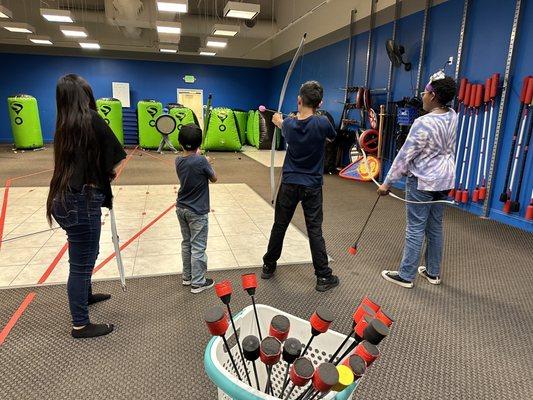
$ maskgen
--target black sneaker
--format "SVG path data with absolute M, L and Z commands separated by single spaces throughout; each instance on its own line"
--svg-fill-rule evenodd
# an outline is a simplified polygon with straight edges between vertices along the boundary
M 339 279 L 338 277 L 334 275 L 330 275 L 329 277 L 318 277 L 315 289 L 320 292 L 324 292 L 333 288 L 339 285 Z
M 427 268 L 424 266 L 420 266 L 418 269 L 418 273 L 425 278 L 432 284 L 434 285 L 438 285 L 441 283 L 441 279 L 440 276 L 432 276 L 427 273 Z
M 192 285 L 191 288 L 191 293 L 193 293 L 195 294 L 203 292 L 203 291 L 211 288 L 214 286 L 214 282 L 212 279 L 208 278 L 206 278 L 204 284 L 200 286 Z
M 268 266 L 265 263 L 262 268 L 261 278 L 264 279 L 270 279 L 275 273 L 276 269 L 275 265 L 274 267 Z
M 382 271 L 381 275 L 384 279 L 388 281 L 396 284 L 405 288 L 413 288 L 414 286 L 413 282 L 410 282 L 405 280 L 399 276 L 399 272 L 397 271 L 393 271 L 386 270 Z

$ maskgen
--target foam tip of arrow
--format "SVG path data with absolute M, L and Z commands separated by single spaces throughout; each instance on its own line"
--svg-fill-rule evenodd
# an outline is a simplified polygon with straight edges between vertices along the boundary
M 506 200 L 503 208 L 503 211 L 508 214 L 509 212 L 510 214 L 511 202 L 510 200 Z
M 264 105 L 260 105 L 258 108 L 259 111 L 262 112 L 266 111 L 266 107 Z
M 468 194 L 469 194 L 467 190 L 463 190 L 461 194 L 461 202 L 463 203 L 467 203 L 468 201 L 468 196 L 469 198 Z
M 348 253 L 352 255 L 356 255 L 357 253 L 357 247 L 353 246 L 351 246 L 350 248 L 349 246 Z
M 472 201 L 474 202 L 478 202 L 479 200 L 479 190 L 477 189 L 476 188 L 473 192 Z
M 527 208 L 525 216 L 525 219 L 529 221 L 533 220 L 533 204 L 530 204 Z
M 479 191 L 479 200 L 481 201 L 485 200 L 486 196 L 486 189 L 485 187 L 481 187 Z
M 462 191 L 460 190 L 456 190 L 455 195 L 455 201 L 458 203 L 462 202 L 461 201 Z
M 450 198 L 454 198 L 455 196 L 455 189 L 451 189 L 448 194 L 449 199 Z

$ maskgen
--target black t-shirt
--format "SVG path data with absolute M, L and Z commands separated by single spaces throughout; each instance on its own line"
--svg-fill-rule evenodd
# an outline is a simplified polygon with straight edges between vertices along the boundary
M 81 191 L 84 185 L 94 185 L 100 189 L 106 197 L 102 206 L 112 208 L 112 200 L 111 181 L 114 177 L 113 172 L 116 165 L 127 156 L 122 146 L 110 128 L 96 111 L 91 110 L 91 123 L 96 136 L 100 152 L 100 162 L 99 168 L 89 164 L 86 149 L 79 147 L 75 150 L 76 158 L 74 171 L 69 183 L 70 189 L 74 191 Z
M 323 184 L 324 147 L 326 138 L 331 140 L 335 138 L 336 134 L 335 130 L 328 119 L 324 116 L 313 115 L 303 120 L 299 120 L 296 118 L 285 118 L 282 127 L 282 133 L 288 146 L 283 167 L 283 173 L 282 182 L 286 183 L 302 185 L 308 187 L 319 187 Z
M 210 209 L 208 180 L 215 174 L 211 166 L 205 156 L 195 154 L 182 157 L 177 157 L 175 162 L 176 170 L 180 183 L 180 188 L 178 192 L 177 205 L 179 207 L 188 209 L 197 214 L 201 215 L 208 214 Z

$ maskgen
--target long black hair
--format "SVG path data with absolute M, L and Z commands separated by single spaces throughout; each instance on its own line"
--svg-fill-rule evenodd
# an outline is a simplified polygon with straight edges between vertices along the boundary
M 95 132 L 92 126 L 92 115 L 91 110 L 96 111 L 96 105 L 91 86 L 81 77 L 74 74 L 69 74 L 59 78 L 56 89 L 56 101 L 57 111 L 56 128 L 54 138 L 54 172 L 50 184 L 50 189 L 47 201 L 47 208 L 46 213 L 49 224 L 53 221 L 51 217 L 54 198 L 58 197 L 63 199 L 69 188 L 69 182 L 73 174 L 80 153 L 86 156 L 88 167 L 99 175 L 98 167 L 100 163 L 100 152 Z

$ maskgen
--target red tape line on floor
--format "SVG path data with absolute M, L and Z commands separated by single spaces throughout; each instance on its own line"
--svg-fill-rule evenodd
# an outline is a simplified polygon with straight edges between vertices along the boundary
M 134 241 L 158 221 L 165 215 L 173 208 L 175 207 L 175 204 L 172 204 L 154 219 L 144 227 L 138 232 L 120 246 L 121 251 Z M 94 268 L 93 273 L 94 274 L 97 272 L 116 256 L 116 252 L 114 252 L 102 261 L 99 265 Z
M 36 294 L 35 292 L 30 292 L 25 298 L 18 308 L 12 316 L 6 326 L 0 332 L 0 346 L 2 345 L 10 332 L 31 302 L 33 301 Z
M 54 171 L 53 169 L 47 169 L 49 170 L 45 170 L 29 174 L 16 177 L 12 178 L 11 177 L 11 182 L 12 181 L 29 177 L 44 173 Z
M 175 165 L 175 163 L 171 161 L 154 155 L 149 153 L 148 151 L 144 151 L 146 152 L 142 152 L 141 155 L 146 155 L 161 162 L 165 163 L 174 167 Z
M 38 284 L 40 284 L 44 283 L 57 265 L 67 250 L 68 248 L 68 243 L 65 243 L 59 252 L 55 257 L 47 269 L 41 277 L 38 282 Z
M 125 168 L 129 161 L 137 150 L 138 148 L 138 144 L 133 150 L 126 158 L 122 164 L 120 166 L 115 178 L 115 185 L 118 180 L 121 174 Z
M 5 186 L 2 207 L 0 215 L 0 248 L 1 248 L 3 236 L 4 227 L 5 219 L 7 211 L 8 198 L 9 190 L 11 184 L 11 180 L 8 178 L 6 181 Z

